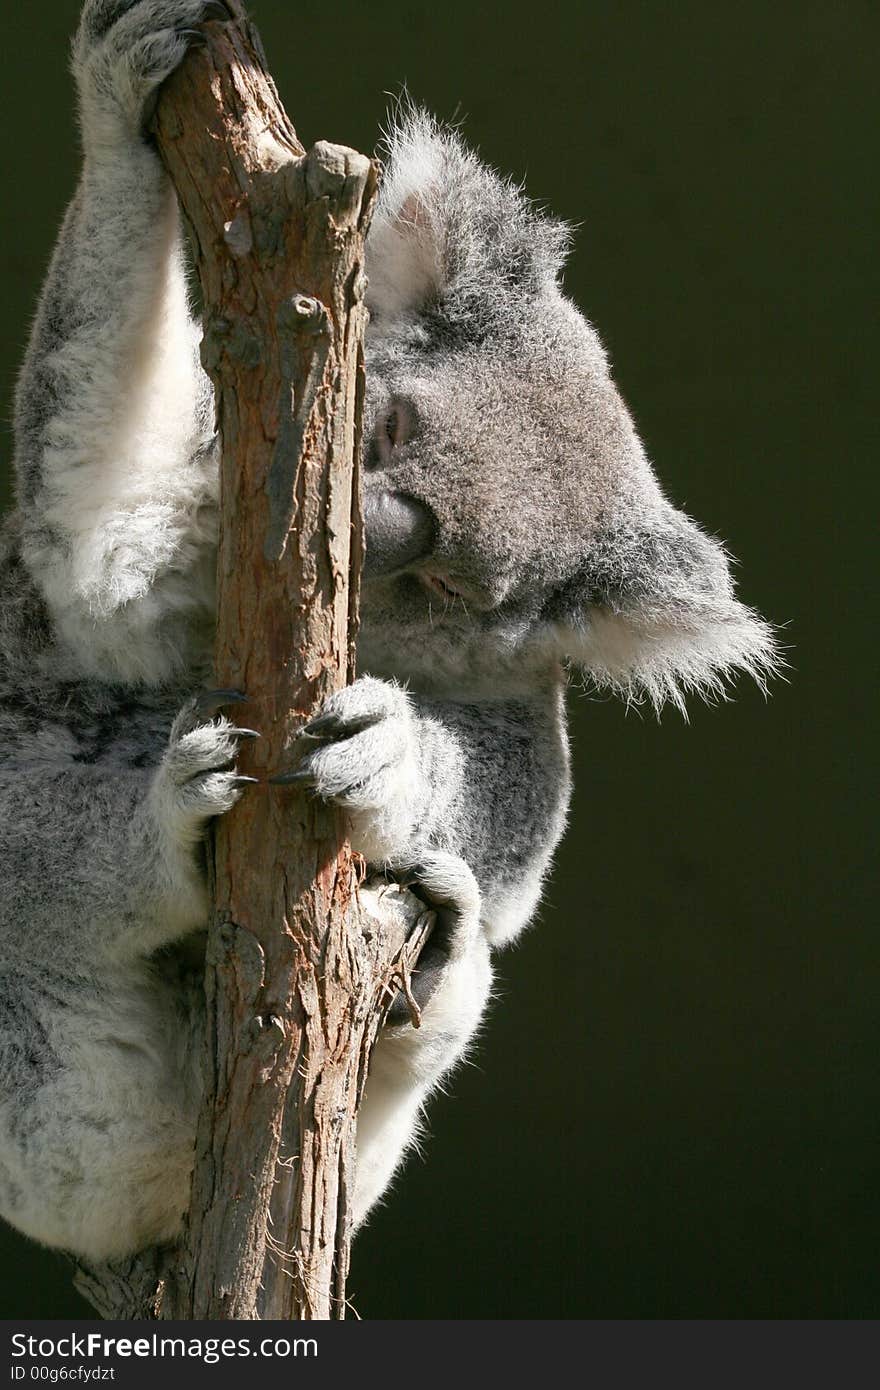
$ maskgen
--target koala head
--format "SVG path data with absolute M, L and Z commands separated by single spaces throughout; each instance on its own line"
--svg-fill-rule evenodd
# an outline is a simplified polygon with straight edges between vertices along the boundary
M 687 690 L 717 691 L 736 667 L 762 679 L 775 665 L 769 626 L 735 598 L 725 550 L 666 500 L 614 382 L 598 334 L 562 292 L 560 279 L 569 237 L 566 227 L 536 212 L 520 191 L 480 163 L 458 138 L 421 112 L 410 112 L 391 134 L 383 190 L 368 243 L 369 305 L 364 463 L 367 550 L 363 639 L 366 655 L 392 647 L 418 666 L 476 668 L 505 656 L 527 666 L 553 659 L 580 664 L 592 679 L 631 698 L 681 704 Z

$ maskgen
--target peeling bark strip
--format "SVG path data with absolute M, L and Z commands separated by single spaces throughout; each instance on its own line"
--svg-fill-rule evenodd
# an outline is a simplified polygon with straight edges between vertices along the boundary
M 364 238 L 376 191 L 376 167 L 356 152 L 323 142 L 305 154 L 266 71 L 258 37 L 234 0 L 235 24 L 208 23 L 206 45 L 193 51 L 161 95 L 154 126 L 158 145 L 190 227 L 205 311 L 204 363 L 216 387 L 222 450 L 216 684 L 248 693 L 247 719 L 264 737 L 243 749 L 242 770 L 263 779 L 217 827 L 214 848 L 215 913 L 208 944 L 206 1094 L 199 1126 L 190 1218 L 182 1247 L 159 1261 L 159 1284 L 149 1255 L 120 1271 L 87 1271 L 79 1283 L 102 1311 L 139 1303 L 144 1318 L 342 1318 L 348 1263 L 354 1124 L 368 1061 L 395 972 L 412 965 L 431 921 L 408 894 L 393 891 L 365 918 L 341 814 L 297 789 L 266 786 L 265 778 L 297 761 L 296 730 L 324 699 L 352 679 L 358 590 L 363 548 L 359 501 L 359 413 L 363 398 Z

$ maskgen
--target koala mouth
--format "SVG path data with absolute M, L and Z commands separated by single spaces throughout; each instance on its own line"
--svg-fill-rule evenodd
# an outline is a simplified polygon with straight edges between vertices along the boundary
M 424 586 L 431 592 L 438 594 L 446 600 L 451 601 L 457 598 L 464 598 L 465 596 L 462 590 L 456 587 L 447 579 L 435 574 L 422 572 L 419 577 Z

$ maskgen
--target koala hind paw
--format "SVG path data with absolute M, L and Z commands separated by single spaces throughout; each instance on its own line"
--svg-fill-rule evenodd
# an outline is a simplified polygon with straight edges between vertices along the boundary
M 456 856 L 438 851 L 424 854 L 418 864 L 395 869 L 395 877 L 426 904 L 437 918 L 411 976 L 410 989 L 415 1002 L 422 1011 L 440 987 L 450 967 L 465 956 L 479 931 L 480 893 L 472 872 L 464 861 Z M 397 994 L 386 1015 L 386 1026 L 404 1025 L 411 1020 L 411 1004 L 402 988 Z

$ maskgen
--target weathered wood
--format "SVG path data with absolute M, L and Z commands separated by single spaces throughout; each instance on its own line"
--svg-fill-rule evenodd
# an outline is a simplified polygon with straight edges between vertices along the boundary
M 203 360 L 216 388 L 222 459 L 216 683 L 247 693 L 246 720 L 264 736 L 243 750 L 241 770 L 261 780 L 218 825 L 213 844 L 215 912 L 209 935 L 206 980 L 205 1100 L 199 1124 L 191 1209 L 184 1241 L 161 1261 L 159 1292 L 141 1299 L 144 1315 L 176 1318 L 343 1317 L 348 1259 L 355 1117 L 371 1048 L 397 972 L 413 959 L 431 921 L 408 895 L 397 893 L 364 922 L 359 905 L 360 864 L 349 850 L 342 814 L 298 789 L 269 786 L 268 775 L 297 763 L 297 729 L 328 695 L 353 679 L 358 587 L 363 549 L 358 480 L 360 409 L 363 397 L 364 239 L 376 190 L 376 166 L 356 152 L 323 142 L 305 154 L 265 69 L 257 36 L 232 0 L 238 23 L 205 25 L 206 38 L 169 81 L 157 107 L 155 137 L 188 222 L 204 304 Z M 153 1268 L 149 1255 L 131 1267 L 134 1298 Z
M 101 1317 L 114 1320 L 144 1320 L 156 1318 L 163 1289 L 162 1272 L 164 1252 L 153 1249 L 132 1260 L 123 1260 L 92 1265 L 81 1262 L 77 1265 L 73 1284 Z

